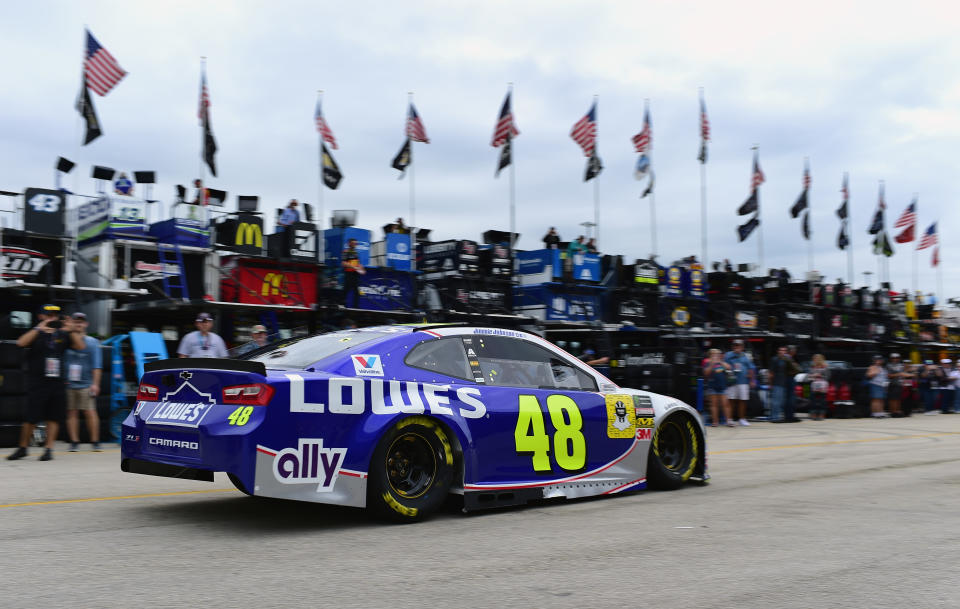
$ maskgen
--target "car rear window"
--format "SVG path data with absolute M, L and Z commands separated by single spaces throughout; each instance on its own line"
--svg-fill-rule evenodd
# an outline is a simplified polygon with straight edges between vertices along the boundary
M 320 360 L 335 354 L 352 349 L 361 345 L 396 334 L 396 331 L 386 331 L 359 329 L 357 330 L 345 330 L 278 343 L 274 348 L 250 358 L 251 360 L 263 362 L 267 368 L 287 368 L 302 369 Z

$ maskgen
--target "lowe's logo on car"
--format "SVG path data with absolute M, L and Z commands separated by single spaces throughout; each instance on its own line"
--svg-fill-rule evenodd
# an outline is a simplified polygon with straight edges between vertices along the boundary
M 367 409 L 368 401 L 373 415 L 422 414 L 429 410 L 430 414 L 450 416 L 458 415 L 464 418 L 474 419 L 481 418 L 486 414 L 486 406 L 480 399 L 481 391 L 473 387 L 461 387 L 455 391 L 456 404 L 451 406 L 451 386 L 406 381 L 354 378 L 332 378 L 327 383 L 326 402 L 310 402 L 306 400 L 304 379 L 298 374 L 285 374 L 290 383 L 290 411 L 304 413 L 363 414 Z M 368 400 L 366 384 L 370 388 Z
M 360 354 L 351 356 L 356 376 L 364 376 L 383 377 L 383 370 L 381 357 L 377 355 L 364 355 Z
M 323 438 L 305 439 L 301 438 L 298 442 L 298 448 L 287 448 L 277 453 L 273 461 L 273 475 L 278 482 L 285 484 L 318 483 L 317 492 L 328 492 L 332 490 L 347 452 L 347 448 L 323 448 Z
M 166 394 L 163 399 L 145 420 L 146 423 L 195 428 L 198 427 L 215 402 L 209 393 L 200 392 L 189 381 L 184 381 L 177 389 Z
M 199 443 L 194 441 L 188 441 L 174 440 L 163 438 L 151 437 L 148 444 L 152 445 L 176 448 L 181 448 L 191 450 L 199 450 Z

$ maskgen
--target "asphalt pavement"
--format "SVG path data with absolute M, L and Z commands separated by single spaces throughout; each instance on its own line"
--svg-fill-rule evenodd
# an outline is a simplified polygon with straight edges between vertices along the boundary
M 650 492 L 465 515 L 452 506 L 427 522 L 411 525 L 384 525 L 359 510 L 247 497 L 237 492 L 221 474 L 213 484 L 120 473 L 118 449 L 67 453 L 63 445 L 52 462 L 38 462 L 39 448 L 18 462 L 0 461 L 0 579 L 4 586 L 2 607 L 316 607 L 580 607 L 813 608 L 960 607 L 960 513 L 960 416 L 861 419 L 708 429 L 710 484 L 668 492 Z

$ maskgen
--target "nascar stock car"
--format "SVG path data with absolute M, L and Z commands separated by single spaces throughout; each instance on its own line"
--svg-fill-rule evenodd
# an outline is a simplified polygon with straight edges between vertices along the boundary
M 707 480 L 704 428 L 694 408 L 667 396 L 619 387 L 598 372 L 535 334 L 507 329 L 442 325 L 382 326 L 334 332 L 271 344 L 240 359 L 170 359 L 149 363 L 140 383 L 135 407 L 122 425 L 122 471 L 212 481 L 214 472 L 226 472 L 234 485 L 245 494 L 370 508 L 399 521 L 418 520 L 438 508 L 451 493 L 462 495 L 464 511 L 528 503 L 535 500 L 615 494 L 652 487 L 674 489 L 691 480 Z

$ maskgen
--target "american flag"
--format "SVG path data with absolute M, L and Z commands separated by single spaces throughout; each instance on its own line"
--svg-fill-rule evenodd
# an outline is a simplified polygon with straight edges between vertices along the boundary
M 323 140 L 330 144 L 333 149 L 339 149 L 332 131 L 326 122 L 322 114 L 321 104 L 319 99 L 318 99 L 315 112 L 315 119 L 317 131 L 321 134 Z
M 910 227 L 914 225 L 917 219 L 916 212 L 916 200 L 908 206 L 894 225 L 894 229 L 901 228 Z
M 650 122 L 648 109 L 645 109 L 644 118 L 644 122 L 642 130 L 632 138 L 636 153 L 644 154 L 652 148 L 652 128 Z
M 201 88 L 198 112 L 198 117 L 201 122 L 201 126 L 204 122 L 209 120 L 210 97 L 205 74 L 205 70 L 203 70 L 201 78 Z
M 936 229 L 936 221 L 930 225 L 921 238 L 917 248 L 919 250 L 925 249 L 929 247 L 938 245 L 938 241 Z
M 504 144 L 508 140 L 520 134 L 514 122 L 511 104 L 511 92 L 508 91 L 500 112 L 491 143 L 491 146 L 498 147 Z
M 594 102 L 587 114 L 573 125 L 570 135 L 573 140 L 582 148 L 586 157 L 592 157 L 596 144 L 597 125 L 596 116 L 596 102 Z
M 84 73 L 88 87 L 100 96 L 106 95 L 127 74 L 120 66 L 114 57 L 104 48 L 98 42 L 87 29 L 87 37 L 86 52 L 84 62 Z
M 406 135 L 413 141 L 418 142 L 429 143 L 425 128 L 412 102 L 409 104 L 406 126 Z
M 755 152 L 754 158 L 753 171 L 751 181 L 751 189 L 756 190 L 761 184 L 765 182 L 765 178 L 763 173 L 759 166 L 758 153 L 759 152 Z

